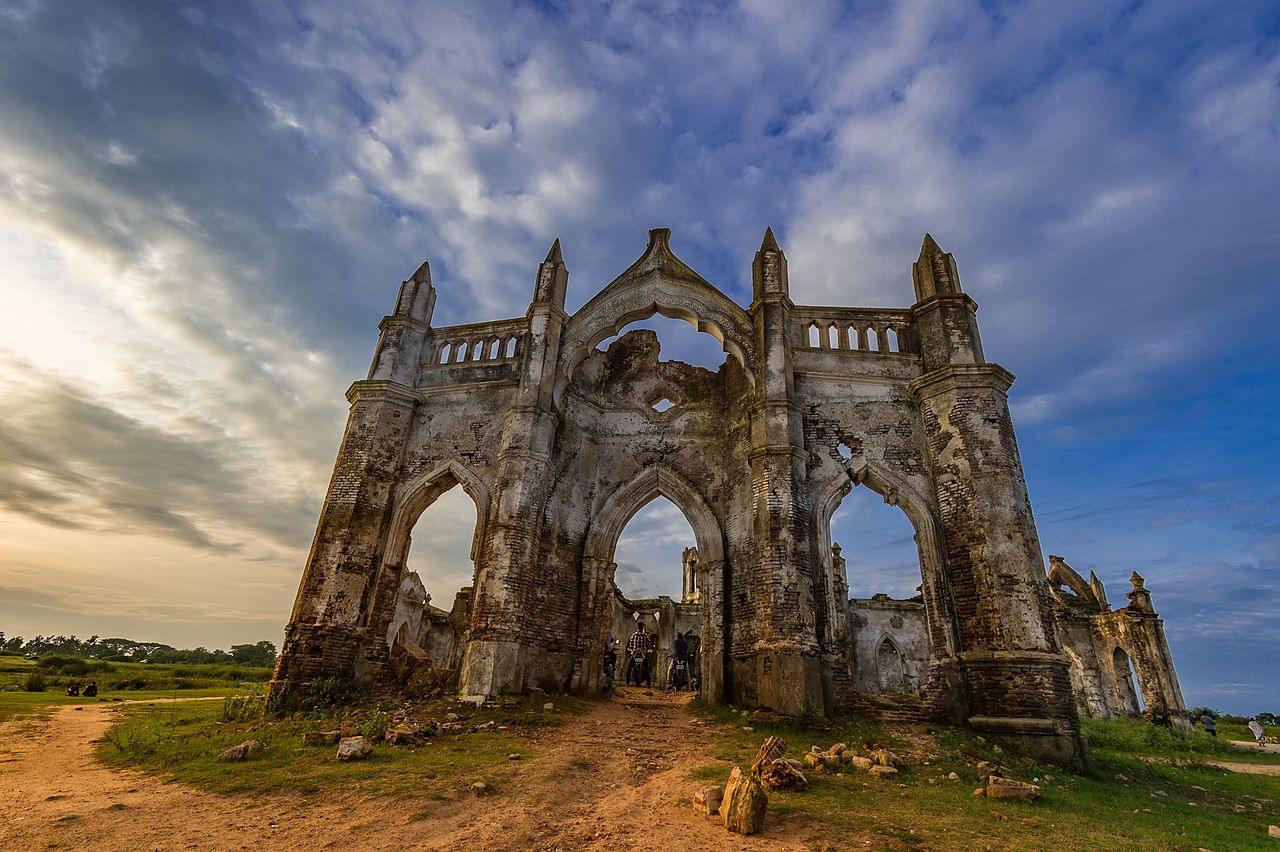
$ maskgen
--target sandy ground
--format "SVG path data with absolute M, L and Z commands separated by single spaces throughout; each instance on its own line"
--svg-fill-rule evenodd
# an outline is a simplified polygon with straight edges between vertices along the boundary
M 1211 765 L 1230 771 L 1251 774 L 1280 775 L 1280 764 L 1259 764 L 1229 761 L 1212 760 L 1207 762 Z M 1254 741 L 1231 741 L 1232 744 L 1240 748 L 1255 752 L 1280 753 L 1280 745 L 1274 744 L 1265 744 L 1261 750 Z
M 706 735 L 683 707 L 687 698 L 625 689 L 612 701 L 601 703 L 544 739 L 537 758 L 512 764 L 512 778 L 500 795 L 451 801 L 375 800 L 333 792 L 320 797 L 236 797 L 215 795 L 139 773 L 105 767 L 94 759 L 94 743 L 111 726 L 112 705 L 59 708 L 48 720 L 0 724 L 0 849 L 89 848 L 100 850 L 309 848 L 370 849 L 633 849 L 637 850 L 814 849 L 818 840 L 801 825 L 789 825 L 771 816 L 763 834 L 748 838 L 728 834 L 717 822 L 695 814 L 687 801 L 700 783 L 687 780 L 688 769 L 708 763 Z M 843 836 L 840 843 L 862 845 L 860 839 Z

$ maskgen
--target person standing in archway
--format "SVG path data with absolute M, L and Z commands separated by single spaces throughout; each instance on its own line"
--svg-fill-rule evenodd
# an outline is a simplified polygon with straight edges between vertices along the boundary
M 627 644 L 627 664 L 626 681 L 628 685 L 652 684 L 652 669 L 651 658 L 656 646 L 655 636 L 648 632 L 643 621 L 637 620 L 637 630 L 629 638 Z

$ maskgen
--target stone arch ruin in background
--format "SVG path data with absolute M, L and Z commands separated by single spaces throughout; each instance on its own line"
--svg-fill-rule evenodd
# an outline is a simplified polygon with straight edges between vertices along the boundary
M 861 616 L 850 609 L 843 560 L 829 538 L 830 515 L 850 488 L 863 484 L 906 512 L 917 530 L 928 641 L 920 659 L 905 659 L 900 641 L 890 640 L 914 689 L 893 704 L 895 714 L 963 722 L 1059 761 L 1079 756 L 1077 708 L 1005 397 L 1014 377 L 983 357 L 973 300 L 961 290 L 954 259 L 927 236 L 912 268 L 915 304 L 907 310 L 806 306 L 791 302 L 786 257 L 769 230 L 752 264 L 753 302 L 743 309 L 673 255 L 666 229 L 656 229 L 641 257 L 572 316 L 564 311 L 568 272 L 558 240 L 534 275 L 532 300 L 524 317 L 447 327 L 431 326 L 436 295 L 426 263 L 402 285 L 394 313 L 384 319 L 369 376 L 349 389 L 351 412 L 272 686 L 287 696 L 321 674 L 354 677 L 389 691 L 403 675 L 393 622 L 412 520 L 444 489 L 460 483 L 476 502 L 475 579 L 456 626 L 459 663 L 450 675 L 463 695 L 599 689 L 603 638 L 619 608 L 612 552 L 624 524 L 646 502 L 661 493 L 686 513 L 698 543 L 686 556 L 686 589 L 697 588 L 697 599 L 661 604 L 668 618 L 696 619 L 703 635 L 703 690 L 707 698 L 797 715 L 876 709 L 859 685 L 849 634 Z M 597 344 L 653 313 L 685 320 L 718 339 L 729 356 L 717 372 L 661 359 L 656 336 L 642 329 L 624 334 L 602 351 Z

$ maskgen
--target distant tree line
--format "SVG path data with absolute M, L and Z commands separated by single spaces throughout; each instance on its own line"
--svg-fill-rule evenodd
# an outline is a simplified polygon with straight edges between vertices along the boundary
M 1251 718 L 1256 718 L 1260 724 L 1269 726 L 1280 725 L 1280 714 L 1269 712 L 1262 712 L 1249 716 L 1241 716 L 1225 713 L 1219 710 L 1205 706 L 1199 706 L 1191 708 L 1190 713 L 1193 720 L 1198 721 L 1203 716 L 1208 716 L 1218 721 L 1242 723 Z
M 28 641 L 20 636 L 8 637 L 0 630 L 0 651 L 34 657 L 48 654 L 123 662 L 199 664 L 204 663 L 232 663 L 245 666 L 270 667 L 274 665 L 277 647 L 270 641 L 233 645 L 229 650 L 210 650 L 204 647 L 180 649 L 159 642 L 141 642 L 124 638 L 101 638 L 95 635 L 83 640 L 75 636 L 36 636 Z

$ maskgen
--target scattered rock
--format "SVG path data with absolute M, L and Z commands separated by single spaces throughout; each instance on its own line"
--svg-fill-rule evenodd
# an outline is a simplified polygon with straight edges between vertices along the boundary
M 235 746 L 230 747 L 217 755 L 216 760 L 224 762 L 233 762 L 245 760 L 249 754 L 257 745 L 256 740 L 247 740 Z
M 973 797 L 985 797 L 987 792 L 985 787 L 979 787 L 974 790 L 972 794 Z
M 707 787 L 694 794 L 693 801 L 693 806 L 696 811 L 707 816 L 715 816 L 719 814 L 721 804 L 723 796 L 723 790 L 719 787 Z
M 452 723 L 459 722 L 460 718 L 458 714 L 450 712 L 451 713 L 446 714 L 446 721 Z
M 947 778 L 952 781 L 959 780 L 959 776 L 954 770 L 948 774 Z
M 986 776 L 1002 776 L 1004 772 L 1003 768 L 992 762 L 983 760 L 978 762 L 976 769 L 979 775 Z
M 357 724 L 351 720 L 345 720 L 341 722 L 339 729 L 341 738 L 349 738 L 359 735 L 359 730 Z
M 878 765 L 872 765 L 869 770 L 870 774 L 877 778 L 881 779 L 898 774 L 898 769 L 892 766 Z
M 873 765 L 871 759 L 861 756 L 845 754 L 843 757 L 846 764 L 852 767 L 866 771 L 871 769 Z
M 508 755 L 508 760 L 517 761 L 522 759 L 522 755 L 518 753 L 512 753 Z
M 757 833 L 762 830 L 768 798 L 763 786 L 757 778 L 735 766 L 731 772 L 725 788 L 720 810 L 725 828 L 731 832 L 747 835 Z
M 479 796 L 486 795 L 489 791 L 488 785 L 482 781 L 478 781 L 470 784 L 470 789 L 475 795 Z
M 1268 837 L 1275 839 L 1280 839 L 1280 826 L 1274 825 L 1268 825 Z
M 363 759 L 373 752 L 373 746 L 362 736 L 343 737 L 338 743 L 336 756 L 339 761 L 347 761 Z
M 799 792 L 807 789 L 807 779 L 795 761 L 780 758 L 772 761 L 759 775 L 761 781 L 767 790 L 785 789 Z
M 542 707 L 543 711 L 552 712 L 555 708 L 554 703 L 550 702 L 546 702 Z
M 762 773 L 777 759 L 782 757 L 786 750 L 786 743 L 777 736 L 769 736 L 759 748 L 756 757 L 751 766 L 751 773 L 757 777 L 761 777 Z
M 340 730 L 332 730 L 330 731 L 307 731 L 302 734 L 302 744 L 305 746 L 327 746 L 336 744 L 341 737 Z
M 1006 799 L 1019 799 L 1030 800 L 1039 799 L 1042 790 L 1037 785 L 1004 778 L 992 774 L 988 779 L 986 794 L 987 798 Z
M 1033 818 L 1022 818 L 1021 823 L 1025 826 L 1029 827 L 1034 828 L 1038 827 L 1038 822 Z
M 894 753 L 886 749 L 881 748 L 876 750 L 871 753 L 870 757 L 873 763 L 880 766 L 896 768 L 903 766 L 902 760 Z
M 389 729 L 385 732 L 384 740 L 387 744 L 394 745 L 407 745 L 416 743 L 421 733 L 417 727 L 406 724 L 402 724 Z

